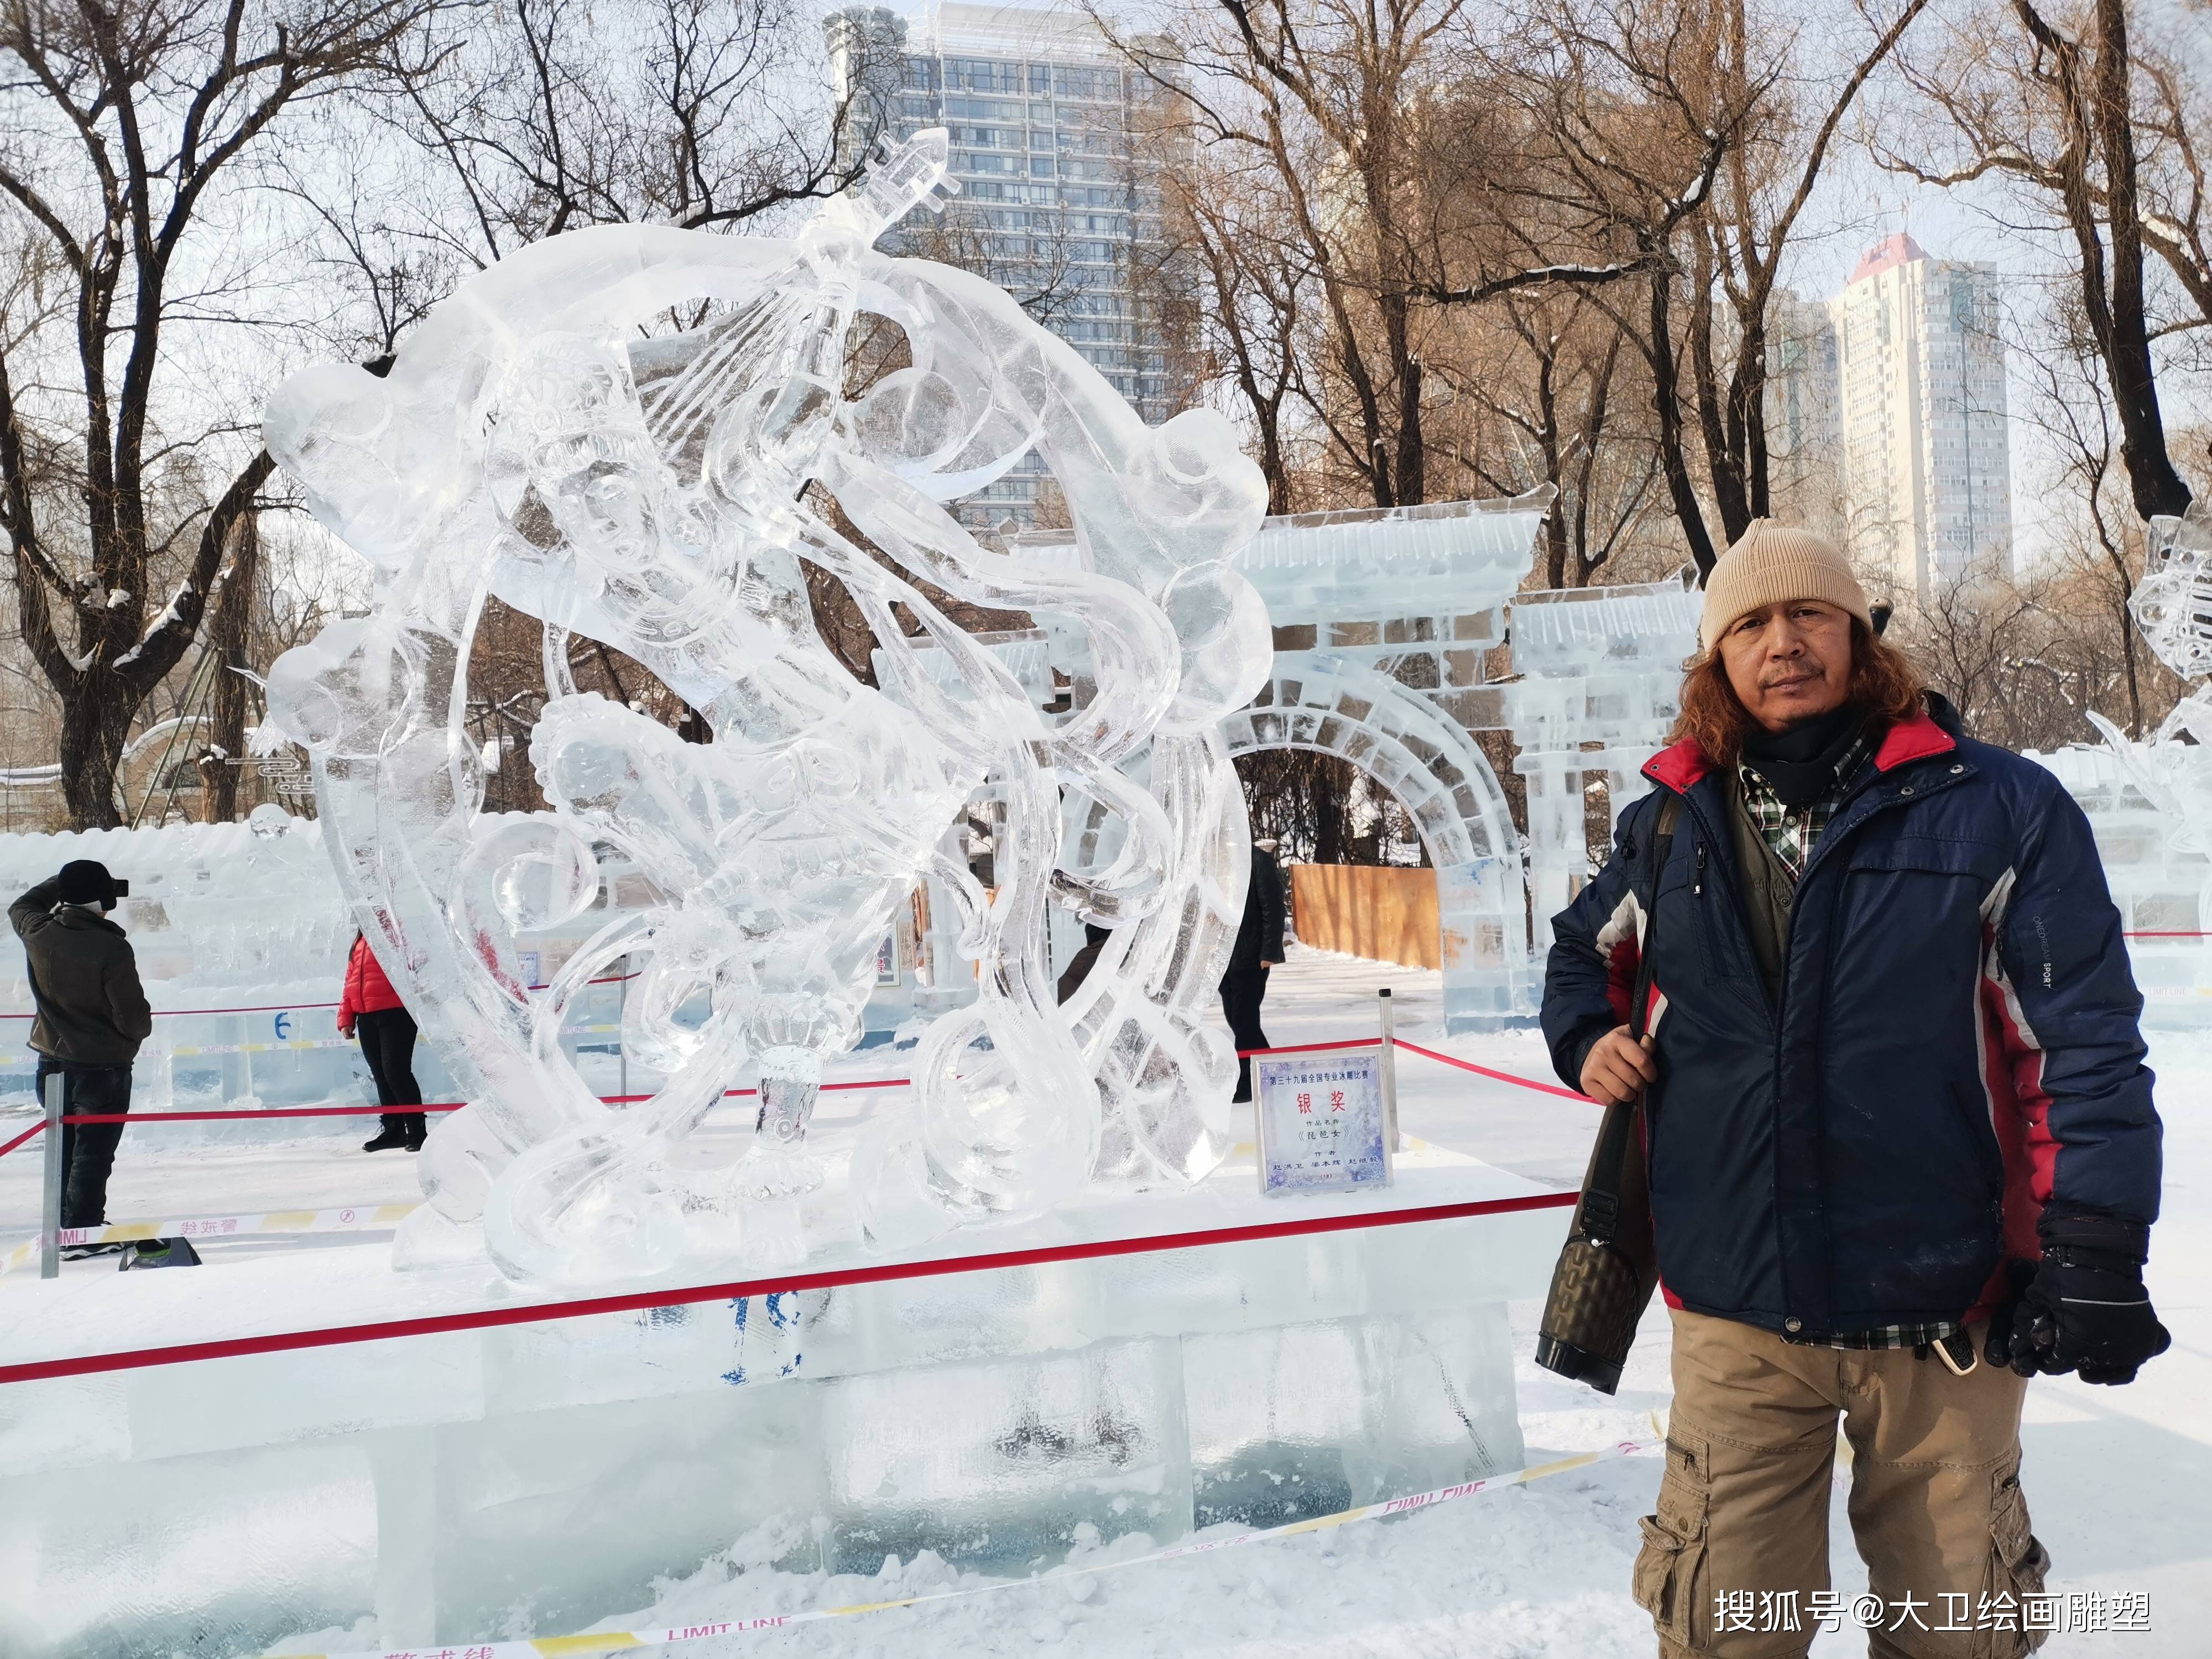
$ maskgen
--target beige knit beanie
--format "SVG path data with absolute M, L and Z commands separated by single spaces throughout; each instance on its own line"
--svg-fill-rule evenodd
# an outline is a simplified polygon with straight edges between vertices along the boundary
M 1837 605 L 1872 628 L 1869 599 L 1842 552 L 1826 539 L 1808 531 L 1762 518 L 1753 521 L 1741 538 L 1722 556 L 1706 580 L 1700 628 L 1701 646 L 1709 653 L 1732 623 L 1754 609 L 1790 599 L 1814 599 Z

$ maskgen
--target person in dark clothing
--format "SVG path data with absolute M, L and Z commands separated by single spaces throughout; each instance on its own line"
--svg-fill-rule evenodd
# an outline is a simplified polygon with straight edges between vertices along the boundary
M 1881 1606 L 2025 1605 L 2043 1592 L 2050 1564 L 2021 1496 L 2020 1424 L 2029 1375 L 2074 1372 L 2086 1383 L 2123 1385 L 2170 1345 L 2142 1280 L 2160 1194 L 2160 1132 L 2125 940 L 2087 818 L 2051 772 L 1967 733 L 1955 712 L 1873 634 L 1871 605 L 1841 550 L 1812 533 L 1757 520 L 1706 576 L 1700 652 L 1684 680 L 1675 742 L 1643 768 L 1655 790 L 1621 810 L 1615 854 L 1555 922 L 1541 1019 L 1561 1079 L 1605 1102 L 1640 1101 L 1656 1262 L 1672 1322 L 1674 1389 L 1664 1474 L 1631 1581 L 1665 1659 L 1804 1659 L 1812 1636 L 1753 1632 L 1720 1603 L 1820 1595 L 1830 1589 L 1830 1473 L 1839 1426 L 1853 1449 L 1849 1519 Z M 1871 1659 L 2020 1659 L 2043 1639 L 2033 1626 L 1930 1617 L 1869 1628 Z M 1628 1000 L 1648 986 L 1646 1035 L 1632 1036 Z
M 1220 988 L 1224 1012 L 1240 1052 L 1269 1046 L 1261 1023 L 1261 1010 L 1267 991 L 1268 970 L 1283 961 L 1285 910 L 1283 877 L 1273 854 L 1273 841 L 1254 843 L 1243 918 Z M 1236 1103 L 1252 1099 L 1250 1060 L 1240 1058 Z
M 94 860 L 76 860 L 65 865 L 57 877 L 31 888 L 9 908 L 10 922 L 23 942 L 36 1010 L 29 1045 L 40 1054 L 35 1085 L 43 1102 L 48 1077 L 60 1075 L 67 1115 L 124 1114 L 129 1110 L 132 1060 L 151 1030 L 151 1012 L 139 981 L 133 951 L 122 927 L 106 919 L 122 890 L 104 866 Z M 124 1125 L 64 1126 L 61 1226 L 73 1228 L 104 1226 L 106 1186 Z M 63 1252 L 70 1260 L 112 1252 L 120 1245 L 80 1245 Z
M 1088 976 L 1112 930 L 1087 921 L 1085 925 L 1085 941 L 1071 959 L 1056 982 L 1056 1001 L 1064 1005 L 1079 990 Z
M 349 956 L 337 1025 L 342 1036 L 357 1035 L 384 1108 L 421 1103 L 422 1093 L 410 1066 L 418 1029 L 362 935 L 356 934 Z M 426 1114 L 385 1111 L 379 1134 L 364 1144 L 366 1152 L 399 1148 L 418 1152 L 426 1139 Z

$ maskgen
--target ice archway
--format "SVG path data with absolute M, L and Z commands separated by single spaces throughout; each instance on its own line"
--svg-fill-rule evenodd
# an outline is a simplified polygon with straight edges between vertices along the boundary
M 1225 720 L 1222 729 L 1231 756 L 1288 747 L 1331 754 L 1352 763 L 1397 798 L 1413 820 L 1437 874 L 1440 942 L 1448 1027 L 1459 1030 L 1501 1023 L 1520 1009 L 1531 969 L 1522 878 L 1522 851 L 1503 792 L 1486 760 L 1470 738 L 1421 693 L 1374 669 L 1330 653 L 1283 653 L 1254 704 Z
M 1359 766 L 1405 804 L 1436 867 L 1447 1026 L 1454 1030 L 1484 1029 L 1524 1018 L 1534 1005 L 1523 848 L 1495 775 L 1469 732 L 1508 726 L 1502 687 L 1486 682 L 1485 654 L 1505 641 L 1505 607 L 1526 574 L 1553 493 L 1548 487 L 1514 499 L 1273 517 L 1231 562 L 1267 600 L 1276 649 L 1270 679 L 1254 702 L 1223 724 L 1231 753 L 1290 746 L 1336 754 Z

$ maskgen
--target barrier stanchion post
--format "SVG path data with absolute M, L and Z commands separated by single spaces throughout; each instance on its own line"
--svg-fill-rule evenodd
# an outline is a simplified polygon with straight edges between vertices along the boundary
M 46 1115 L 40 1244 L 40 1278 L 53 1279 L 58 1275 L 62 1196 L 64 1175 L 64 1078 L 59 1069 L 47 1074 L 44 1091 Z
M 1381 1036 L 1379 1073 L 1387 1133 L 1392 1152 L 1405 1150 L 1399 1128 L 1395 1074 L 1395 1008 L 1392 989 L 1386 987 L 1377 990 Z
M 618 1093 L 625 1097 L 629 1093 L 627 1073 L 626 1019 L 627 987 L 630 975 L 627 954 L 618 959 L 616 972 L 619 975 L 617 1044 L 618 1057 Z

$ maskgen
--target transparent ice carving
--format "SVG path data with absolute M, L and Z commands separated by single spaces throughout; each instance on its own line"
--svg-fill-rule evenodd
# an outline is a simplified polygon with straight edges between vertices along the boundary
M 1079 356 L 978 276 L 874 251 L 877 236 L 945 187 L 946 134 L 921 133 L 785 241 L 631 226 L 574 231 L 517 252 L 468 282 L 405 341 L 387 377 L 331 366 L 295 375 L 270 404 L 265 437 L 321 520 L 377 567 L 374 607 L 282 657 L 269 678 L 271 720 L 312 752 L 327 842 L 370 944 L 471 1102 L 433 1133 L 423 1163 L 428 1204 L 400 1242 L 403 1260 L 465 1250 L 473 1223 L 509 1276 L 568 1284 L 654 1274 L 690 1258 L 787 1247 L 788 1201 L 823 1180 L 806 1134 L 823 1064 L 856 1039 L 880 939 L 925 872 L 957 894 L 961 949 L 977 963 L 977 1000 L 936 1018 L 913 1059 L 914 1103 L 856 1148 L 850 1190 L 866 1237 L 882 1248 L 915 1243 L 952 1224 L 1051 1207 L 1099 1174 L 1191 1182 L 1224 1158 L 1234 1055 L 1204 1019 L 1243 903 L 1247 842 L 1241 795 L 1215 723 L 1249 699 L 1268 671 L 1268 618 L 1253 588 L 1224 562 L 1258 527 L 1266 489 L 1224 419 L 1201 410 L 1150 428 Z M 483 757 L 462 729 L 472 635 L 488 594 L 543 621 L 546 699 L 528 753 L 553 812 L 526 819 L 483 815 Z M 1036 451 L 1061 486 L 1082 556 L 1070 564 L 985 549 L 945 510 Z M 922 586 L 1083 635 L 1093 669 L 1071 712 L 1048 716 L 999 658 L 946 617 Z M 668 1076 L 649 1101 L 604 1104 L 560 1051 L 563 1013 L 588 982 L 629 961 L 623 1048 Z M 597 639 L 645 664 L 707 720 L 714 741 L 701 745 L 571 683 L 569 637 Z M 600 847 L 619 850 L 653 884 L 653 905 L 608 923 L 538 990 L 520 969 L 516 935 L 575 921 L 596 902 Z M 758 1133 L 733 1168 L 673 1169 L 667 1155 L 743 1073 L 760 1079 Z M 817 633 L 801 559 L 842 583 L 876 633 L 881 690 L 855 681 Z M 1080 997 L 1059 1008 L 1046 952 L 1048 905 L 1114 929 Z M 987 787 L 1003 805 L 992 895 L 944 849 L 945 827 Z M 852 392 L 848 340 L 862 313 L 903 331 L 907 365 Z
M 2129 610 L 2154 655 L 2185 681 L 2212 677 L 2212 517 L 2200 506 L 2193 506 L 2185 518 L 2157 517 L 2151 521 L 2149 568 L 2129 599 Z
M 2212 678 L 2212 520 L 2199 505 L 2180 519 L 2159 516 L 2150 520 L 2148 569 L 2128 601 L 2130 611 L 2152 653 L 2185 681 Z M 2091 710 L 2087 715 L 2140 793 L 2166 817 L 2170 845 L 2177 851 L 2212 854 L 2212 683 L 2199 684 L 2171 711 L 2148 742 L 2133 743 L 2107 719 Z

